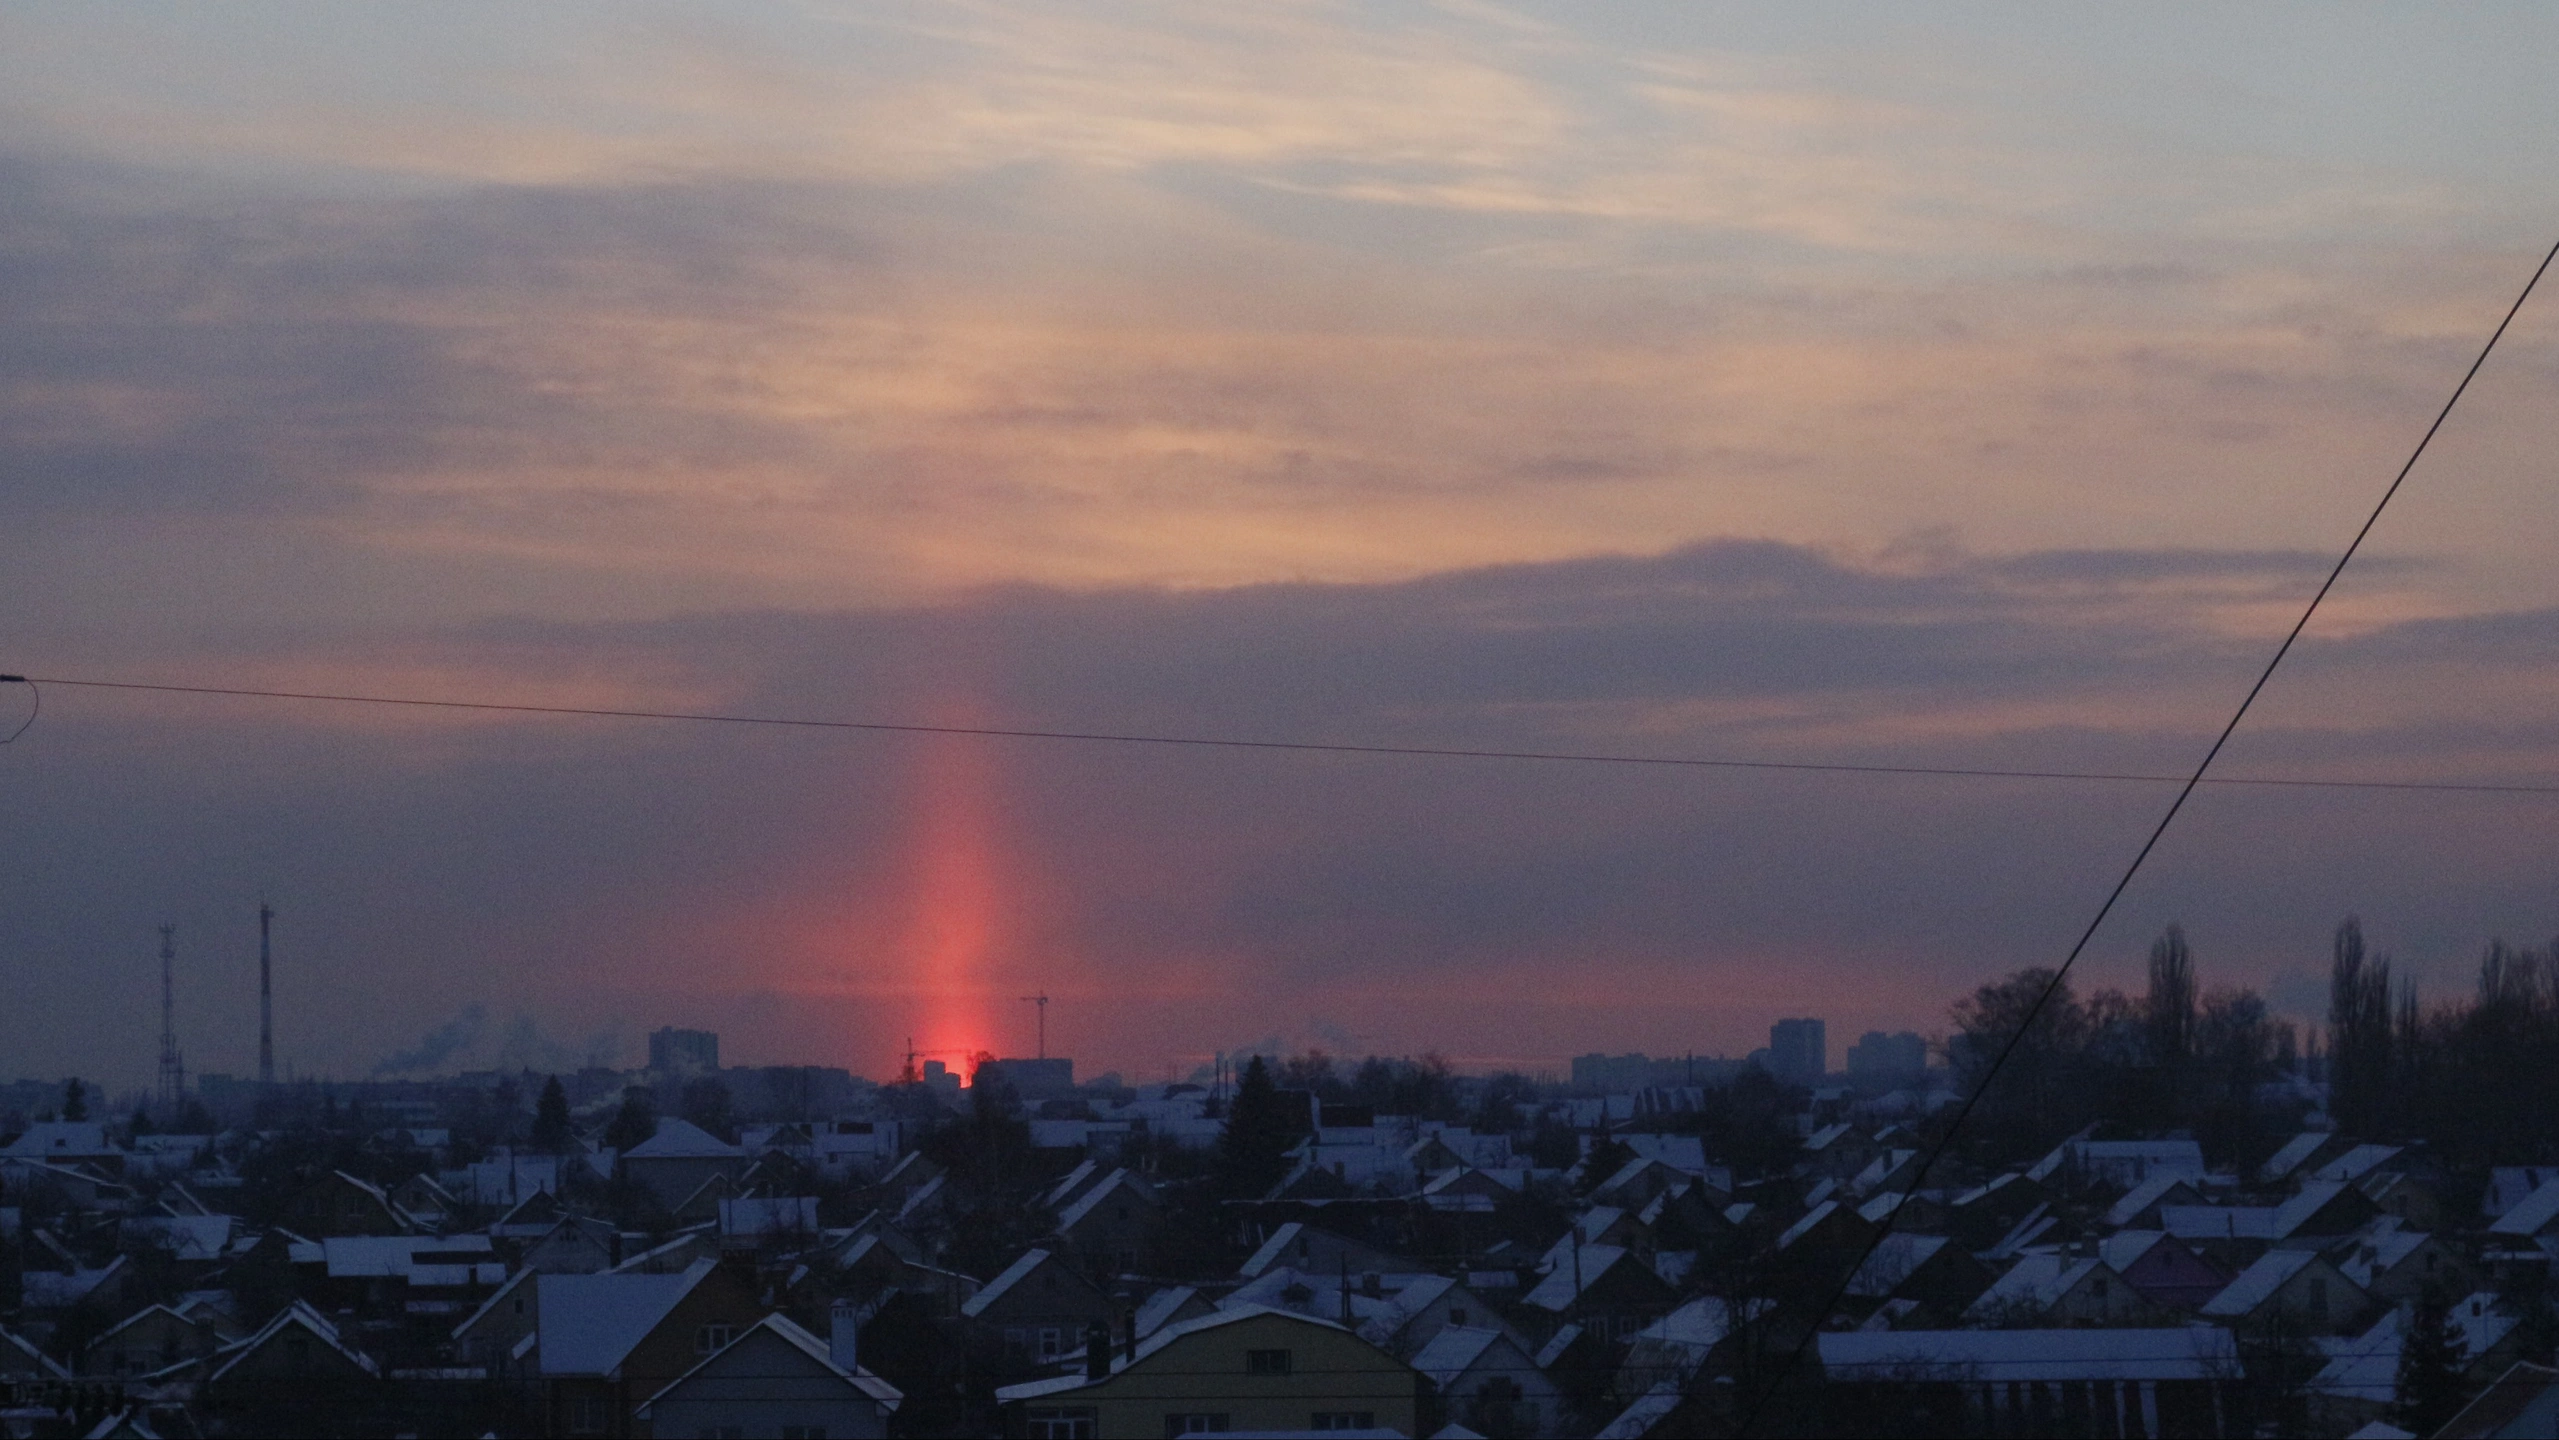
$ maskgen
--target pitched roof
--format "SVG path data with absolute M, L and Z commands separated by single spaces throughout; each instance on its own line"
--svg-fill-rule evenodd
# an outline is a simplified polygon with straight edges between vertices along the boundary
M 2438 1437 L 2456 1437 L 2461 1440 L 2502 1434 L 2559 1383 L 2559 1369 L 2517 1361 L 2438 1431 Z
M 1443 1327 L 1409 1362 L 1444 1389 L 1462 1376 L 1484 1353 L 1504 1337 L 1499 1330 L 1470 1326 L 1451 1325 Z
M 2279 1183 L 2299 1168 L 2334 1138 L 2331 1131 L 2305 1131 L 2296 1135 L 2259 1166 L 2259 1180 L 2269 1184 Z
M 1132 1354 L 1115 1355 L 1110 1364 L 1115 1375 L 1191 1334 L 1266 1317 L 1276 1317 L 1284 1321 L 1350 1333 L 1345 1327 L 1321 1318 L 1268 1306 L 1245 1305 L 1168 1325 L 1154 1335 L 1141 1339 Z M 1079 1374 L 1006 1386 L 997 1389 L 997 1399 L 1002 1403 L 1041 1398 L 1101 1383 Z
M 1867 1297 L 1886 1296 L 1952 1242 L 1949 1237 L 1896 1231 L 1887 1235 L 1871 1250 L 1847 1282 L 1847 1293 Z
M 1630 1252 L 1623 1246 L 1585 1245 L 1580 1247 L 1579 1267 L 1569 1258 L 1546 1275 L 1523 1299 L 1526 1304 L 1553 1311 L 1561 1311 L 1571 1306 L 1581 1294 L 1596 1284 L 1609 1269 L 1627 1258 Z M 1577 1268 L 1581 1282 L 1577 1290 L 1575 1282 Z
M 2311 1178 L 2317 1181 L 2350 1182 L 2358 1179 L 2400 1154 L 2404 1147 L 2378 1144 L 2359 1144 L 2340 1156 L 2316 1167 L 2311 1173 Z
M 1200 1297 L 1200 1292 L 1192 1286 L 1170 1286 L 1153 1291 L 1137 1308 L 1132 1323 L 1135 1334 L 1142 1339 L 1158 1330 L 1187 1304 Z
M 2098 1241 L 2097 1256 L 2113 1270 L 2121 1274 L 2169 1236 L 2165 1230 L 2120 1230 Z
M 1034 1248 L 1027 1251 L 991 1280 L 961 1307 L 962 1314 L 973 1318 L 1052 1257 L 1052 1252 L 1042 1248 Z
M 1982 1380 L 2020 1383 L 2107 1379 L 2122 1381 L 2215 1379 L 2237 1374 L 2238 1358 L 2231 1331 L 2210 1326 L 2168 1329 L 2080 1329 L 1829 1332 L 1817 1335 L 1819 1358 L 1826 1374 L 1835 1380 L 1898 1380 L 1916 1371 L 1951 1370 Z
M 1659 1382 L 1596 1432 L 1593 1440 L 1645 1440 L 1678 1406 L 1684 1398 L 1677 1381 L 1667 1379 Z
M 712 1271 L 715 1262 L 701 1258 L 677 1274 L 607 1272 L 594 1275 L 546 1274 L 538 1281 L 540 1372 L 546 1377 L 580 1376 L 610 1377 L 637 1343 Z
M 661 1121 L 655 1135 L 622 1154 L 624 1159 L 743 1158 L 745 1152 L 683 1119 L 667 1119 Z
M 2049 1253 L 2024 1254 L 1966 1309 L 1966 1316 L 1991 1316 L 2011 1307 L 2041 1312 L 2051 1308 L 2104 1264 L 2096 1258 L 2075 1258 Z
M 2490 1234 L 2518 1237 L 2531 1237 L 2550 1227 L 2559 1217 L 2559 1179 L 2553 1179 L 2515 1204 L 2487 1228 Z
M 2164 1197 L 2183 1187 L 2190 1195 L 2194 1195 L 2190 1178 L 2182 1174 L 2163 1171 L 2151 1175 L 2128 1191 L 2108 1211 L 2102 1220 L 2105 1225 L 2118 1228 L 2130 1224 L 2142 1213 L 2161 1203 Z
M 1087 1189 L 1059 1214 L 1055 1228 L 1062 1233 L 1080 1223 L 1115 1192 L 1134 1187 L 1141 1198 L 1152 1204 L 1153 1197 L 1138 1178 L 1124 1167 L 1114 1170 L 1102 1180 Z
M 253 1335 L 218 1352 L 221 1361 L 207 1377 L 207 1384 L 216 1383 L 287 1328 L 298 1328 L 314 1336 L 366 1373 L 379 1376 L 379 1366 L 372 1358 L 350 1348 L 342 1341 L 337 1327 L 306 1302 L 297 1299 L 274 1316 Z
M 15 1362 L 49 1378 L 68 1381 L 71 1377 L 68 1370 L 24 1337 L 4 1328 L 0 1328 L 0 1347 L 15 1357 Z
M 2276 1208 L 2271 1223 L 2270 1238 L 2280 1240 L 2292 1235 L 2320 1211 L 2351 1188 L 2348 1182 L 2341 1180 L 2314 1180 L 2303 1185 L 2299 1191 Z
M 2227 1286 L 2202 1307 L 2200 1314 L 2219 1317 L 2238 1317 L 2250 1314 L 2302 1271 L 2320 1259 L 2315 1251 L 2278 1249 L 2262 1254 Z
M 759 1333 L 768 1335 L 808 1358 L 826 1375 L 839 1380 L 889 1411 L 895 1410 L 904 1398 L 900 1389 L 859 1365 L 850 1372 L 834 1362 L 829 1344 L 780 1313 L 770 1314 L 737 1335 L 728 1345 L 701 1360 L 649 1397 L 635 1412 L 642 1418 L 649 1418 L 651 1407 L 688 1383 L 699 1372 L 720 1362 L 722 1356 L 754 1339 Z

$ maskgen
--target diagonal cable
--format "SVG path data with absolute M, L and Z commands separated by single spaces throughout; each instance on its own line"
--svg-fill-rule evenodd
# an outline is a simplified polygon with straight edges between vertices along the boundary
M 648 710 L 44 677 L 43 683 L 93 689 L 598 718 L 633 719 L 865 732 L 1415 758 L 1494 760 L 1881 776 L 2178 784 L 2186 777 L 2159 773 L 1851 763 L 1370 744 L 1212 736 L 943 725 L 711 712 Z M 2559 795 L 2559 784 L 2331 779 L 2300 777 L 2235 776 L 2207 778 L 2200 783 L 2231 786 L 2535 795 Z M 0 674 L 0 682 L 29 678 Z
M 2349 564 L 2554 260 L 2559 260 L 2559 242 L 2554 242 L 2394 477 L 2196 767 L 2182 786 L 2013 1033 L 2009 1036 L 1935 1144 L 1928 1151 L 1906 1194 L 1916 1194 L 2023 1040 L 2205 775 Z M 1747 1436 L 1779 1386 L 1788 1378 L 1845 1296 L 1849 1285 L 1895 1229 L 1903 1206 L 1895 1205 L 1885 1216 L 1871 1239 L 1745 1416 L 1737 1433 Z

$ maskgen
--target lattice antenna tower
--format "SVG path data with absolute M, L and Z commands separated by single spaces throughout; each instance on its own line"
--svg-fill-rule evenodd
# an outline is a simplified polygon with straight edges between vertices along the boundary
M 185 1095 L 185 1074 L 174 1027 L 174 925 L 165 924 L 160 927 L 162 974 L 161 1026 L 158 1064 L 157 1097 L 165 1123 L 173 1121 Z

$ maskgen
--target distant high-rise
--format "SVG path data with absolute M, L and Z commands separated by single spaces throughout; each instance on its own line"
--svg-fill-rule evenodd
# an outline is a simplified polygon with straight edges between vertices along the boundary
M 275 1081 L 271 999 L 271 922 L 275 913 L 262 899 L 259 912 L 260 933 L 259 982 L 260 1025 L 259 1048 L 259 1082 L 271 1086 Z
M 1845 1052 L 1845 1070 L 1852 1080 L 1906 1083 L 1920 1078 L 1926 1071 L 1926 1043 L 1917 1033 L 1907 1031 L 1890 1033 L 1869 1030 Z
M 160 928 L 161 942 L 160 957 L 162 965 L 161 1027 L 157 1095 L 163 1123 L 173 1123 L 185 1093 L 185 1074 L 175 1033 L 173 994 L 174 926 L 163 924 Z
M 1778 1020 L 1771 1027 L 1767 1069 L 1778 1079 L 1797 1085 L 1817 1085 L 1828 1073 L 1825 1022 L 1817 1018 L 1791 1018 Z
M 715 1032 L 668 1027 L 652 1032 L 649 1041 L 649 1064 L 651 1069 L 666 1074 L 716 1073 L 719 1069 L 718 1038 Z

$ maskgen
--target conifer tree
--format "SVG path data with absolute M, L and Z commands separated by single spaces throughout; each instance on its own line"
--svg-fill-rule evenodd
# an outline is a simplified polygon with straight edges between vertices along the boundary
M 573 1138 L 569 1105 L 564 1088 L 555 1074 L 549 1078 L 539 1098 L 531 1136 L 534 1148 L 543 1153 L 558 1154 L 569 1150 Z

